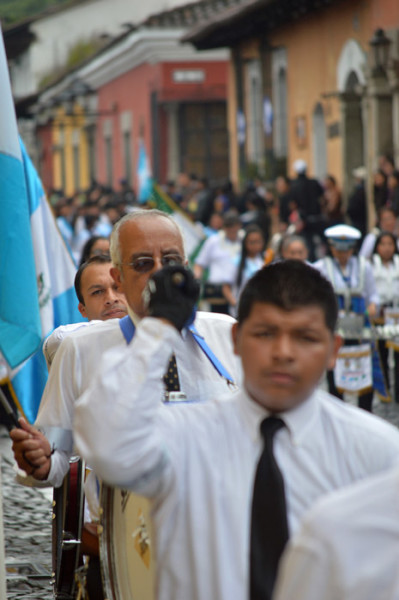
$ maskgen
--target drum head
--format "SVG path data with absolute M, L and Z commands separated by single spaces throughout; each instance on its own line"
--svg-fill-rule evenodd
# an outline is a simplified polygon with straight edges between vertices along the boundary
M 154 587 L 154 577 L 155 569 L 152 526 L 150 516 L 150 505 L 148 500 L 131 492 L 109 487 L 103 484 L 101 494 L 100 556 L 105 594 L 108 600 L 155 600 Z
M 70 469 L 61 487 L 54 489 L 53 498 L 52 552 L 52 562 L 54 593 L 55 598 L 73 598 L 75 587 L 75 572 L 79 564 L 80 554 L 80 544 L 83 519 L 83 493 L 84 469 L 82 461 L 75 457 L 70 460 Z

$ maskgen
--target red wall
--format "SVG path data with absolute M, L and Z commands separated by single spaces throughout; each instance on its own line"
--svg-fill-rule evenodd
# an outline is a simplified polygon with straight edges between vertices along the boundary
M 119 181 L 124 175 L 124 163 L 120 116 L 125 111 L 132 111 L 132 128 L 131 132 L 133 185 L 136 186 L 136 172 L 140 137 L 143 136 L 149 160 L 153 156 L 152 147 L 151 94 L 156 91 L 158 104 L 169 101 L 180 102 L 185 101 L 218 100 L 226 100 L 227 78 L 227 61 L 201 62 L 183 62 L 161 63 L 155 65 L 143 64 L 98 89 L 98 112 L 109 111 L 114 107 L 117 111 L 111 116 L 100 116 L 97 129 L 97 178 L 100 183 L 106 183 L 106 158 L 103 131 L 103 120 L 111 118 L 113 122 L 113 188 L 119 189 Z M 165 111 L 159 107 L 159 160 L 161 180 L 165 180 L 167 175 L 167 141 L 168 129 Z M 205 79 L 202 84 L 173 82 L 173 71 L 175 70 L 201 69 L 205 71 Z
M 40 158 L 39 171 L 40 177 L 44 188 L 47 194 L 53 187 L 53 163 L 52 148 L 53 144 L 52 135 L 52 129 L 51 125 L 41 126 L 37 127 L 36 132 L 36 136 L 40 141 L 40 145 L 42 149 L 42 154 Z
M 135 69 L 117 78 L 98 90 L 98 111 L 109 111 L 113 107 L 117 108 L 115 114 L 111 117 L 113 122 L 113 188 L 118 189 L 118 182 L 124 175 L 124 164 L 120 116 L 124 111 L 132 111 L 131 150 L 133 163 L 132 168 L 132 174 L 136 173 L 140 134 L 143 135 L 148 156 L 151 156 L 151 110 L 150 103 L 152 90 L 156 89 L 160 70 L 158 65 L 141 65 Z M 105 146 L 103 132 L 103 121 L 109 117 L 102 116 L 98 124 L 97 133 L 97 177 L 100 182 L 106 182 L 106 169 Z

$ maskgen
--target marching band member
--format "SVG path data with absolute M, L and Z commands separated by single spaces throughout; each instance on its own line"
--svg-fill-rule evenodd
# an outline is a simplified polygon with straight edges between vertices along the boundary
M 106 353 L 91 386 L 75 404 L 74 434 L 78 450 L 106 483 L 139 493 L 150 499 L 155 532 L 154 547 L 156 562 L 156 600 L 270 600 L 279 559 L 289 534 L 296 531 L 306 510 L 323 494 L 390 467 L 398 461 L 399 433 L 395 427 L 352 406 L 339 402 L 317 386 L 326 368 L 332 368 L 341 340 L 335 333 L 337 306 L 332 285 L 312 267 L 298 260 L 276 262 L 261 269 L 249 280 L 240 297 L 237 324 L 233 325 L 234 349 L 241 359 L 244 372 L 244 388 L 226 398 L 216 388 L 211 401 L 193 406 L 179 404 L 170 409 L 159 401 L 169 348 L 180 342 L 182 325 L 191 313 L 195 297 L 192 275 L 180 266 L 169 266 L 154 274 L 148 285 L 148 315 L 138 325 L 133 342 L 126 348 Z
M 72 426 L 75 402 L 89 385 L 95 375 L 102 356 L 106 350 L 125 347 L 134 335 L 136 325 L 146 314 L 142 293 L 150 276 L 165 265 L 171 263 L 186 264 L 182 234 L 174 220 L 166 214 L 157 210 L 142 210 L 129 213 L 115 225 L 111 237 L 112 277 L 119 291 L 123 292 L 127 301 L 129 315 L 123 319 L 114 319 L 93 324 L 68 335 L 57 349 L 34 427 L 21 420 L 22 429 L 15 429 L 9 434 L 13 440 L 13 451 L 19 467 L 31 475 L 34 479 L 56 487 L 60 486 L 69 468 L 69 459 L 74 449 Z M 184 335 L 165 351 L 170 356 L 175 355 L 180 392 L 170 392 L 170 399 L 176 397 L 202 401 L 209 399 L 209 391 L 217 386 L 221 393 L 234 388 L 229 383 L 240 382 L 241 372 L 239 362 L 234 355 L 230 333 L 233 320 L 230 316 L 198 312 L 193 325 L 195 329 L 185 330 Z M 91 501 L 92 519 L 98 518 L 98 505 Z
M 313 264 L 332 284 L 337 297 L 341 314 L 346 315 L 356 314 L 371 318 L 377 317 L 380 302 L 371 266 L 365 258 L 356 256 L 354 252 L 358 241 L 361 237 L 361 232 L 357 229 L 344 223 L 326 229 L 324 233 L 329 245 L 332 256 L 326 256 Z M 373 389 L 360 393 L 358 397 L 358 406 L 372 412 Z M 327 375 L 330 393 L 342 398 L 342 394 L 338 390 L 334 381 L 334 375 L 331 370 Z M 346 339 L 346 344 L 358 343 L 358 340 Z
M 97 322 L 123 318 L 127 313 L 127 303 L 124 295 L 118 288 L 110 273 L 112 264 L 109 254 L 100 254 L 92 257 L 80 265 L 76 273 L 74 284 L 76 295 L 79 302 L 78 308 L 83 317 L 89 320 L 80 323 L 58 327 L 44 342 L 43 351 L 49 372 L 55 355 L 63 339 L 74 332 L 93 325 Z M 90 472 L 86 478 L 84 487 L 85 491 L 85 521 L 82 532 L 80 551 L 83 555 L 91 554 L 86 575 L 86 588 L 90 596 L 99 600 L 103 597 L 101 586 L 101 578 L 98 559 L 98 538 L 90 528 L 92 519 L 98 517 L 98 504 L 94 474 Z M 15 430 L 11 437 L 14 441 L 13 445 L 14 455 L 19 467 L 22 460 L 25 467 L 27 455 L 21 457 L 19 453 L 21 446 L 17 440 L 25 440 L 28 432 L 36 431 L 21 419 L 22 430 Z M 31 486 L 50 485 L 50 482 L 44 483 L 34 477 L 36 468 L 32 462 L 30 476 L 25 476 L 22 470 L 17 473 L 17 481 L 22 484 Z
M 41 430 L 24 423 L 24 430 L 12 430 L 11 435 L 14 442 L 14 451 L 19 467 L 30 473 L 33 469 L 26 459 L 37 466 L 32 473 L 34 478 L 55 486 L 61 485 L 69 466 L 69 460 L 73 447 L 72 424 L 75 401 L 90 384 L 102 355 L 107 349 L 124 347 L 134 334 L 135 324 L 146 315 L 142 294 L 149 277 L 163 266 L 170 263 L 185 264 L 184 244 L 180 230 L 171 217 L 157 210 L 143 210 L 130 213 L 116 224 L 111 235 L 112 276 L 119 290 L 124 292 L 128 306 L 129 317 L 124 320 L 113 319 L 80 329 L 65 338 L 56 352 L 39 410 L 36 424 Z M 215 365 L 202 349 L 192 334 L 188 332 L 174 348 L 181 385 L 187 397 L 199 400 L 208 399 L 210 385 L 217 385 L 222 390 L 229 389 L 225 377 L 221 376 Z M 230 330 L 233 319 L 226 315 L 197 312 L 195 323 L 199 333 L 207 342 L 228 373 L 233 373 L 234 381 L 240 381 L 240 366 L 232 350 Z M 51 455 L 52 444 L 55 450 Z

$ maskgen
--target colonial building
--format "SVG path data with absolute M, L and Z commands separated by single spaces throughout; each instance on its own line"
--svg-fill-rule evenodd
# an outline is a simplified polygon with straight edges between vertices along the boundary
M 146 2 L 136 2 L 128 0 L 73 0 L 66 4 L 53 6 L 20 23 L 7 26 L 3 25 L 3 32 L 12 83 L 14 99 L 18 101 L 39 91 L 41 82 L 52 79 L 58 73 L 63 72 L 68 64 L 79 58 L 79 54 L 89 50 L 90 45 L 94 48 L 119 35 L 128 28 L 140 23 L 153 13 L 172 8 L 185 3 L 185 0 L 146 0 Z
M 230 139 L 230 171 L 232 179 L 238 184 L 250 164 L 255 164 L 265 175 L 274 175 L 285 166 L 288 173 L 292 173 L 293 160 L 301 158 L 307 161 L 310 173 L 320 178 L 330 173 L 336 176 L 346 193 L 351 189 L 353 168 L 366 165 L 370 178 L 377 165 L 377 157 L 383 153 L 392 153 L 399 165 L 399 71 L 398 67 L 399 3 L 394 0 L 252 0 L 245 0 L 238 6 L 232 7 L 219 14 L 213 21 L 195 28 L 184 37 L 199 49 L 230 47 L 228 114 Z
M 217 12 L 222 3 L 213 0 L 203 0 L 199 2 L 151 16 L 140 25 L 115 39 L 82 66 L 71 71 L 57 82 L 39 93 L 35 109 L 35 120 L 37 128 L 39 167 L 46 188 L 61 188 L 69 195 L 80 189 L 87 189 L 92 179 L 117 189 L 121 179 L 125 179 L 135 187 L 139 144 L 144 142 L 154 177 L 161 182 L 174 178 L 182 171 L 193 173 L 215 182 L 229 176 L 229 146 L 226 111 L 228 49 L 197 51 L 190 42 L 182 44 L 180 40 L 190 27 Z M 231 4 L 232 0 L 223 0 L 222 5 Z

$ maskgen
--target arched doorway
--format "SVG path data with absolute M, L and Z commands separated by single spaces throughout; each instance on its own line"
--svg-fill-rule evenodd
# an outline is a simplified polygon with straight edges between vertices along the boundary
M 363 126 L 361 96 L 359 91 L 361 88 L 357 74 L 353 71 L 349 75 L 346 82 L 345 90 L 341 97 L 342 121 L 343 159 L 344 181 L 344 189 L 346 197 L 350 193 L 353 183 L 353 169 L 365 164 L 364 131 Z
M 287 119 L 288 111 L 287 107 L 288 103 L 287 86 L 287 57 L 285 48 L 279 48 L 273 51 L 272 60 L 272 78 L 273 100 L 273 149 L 275 157 L 281 161 L 285 161 L 288 154 L 288 142 Z
M 337 81 L 341 103 L 341 120 L 342 160 L 343 190 L 344 198 L 348 197 L 353 185 L 353 177 L 352 172 L 354 168 L 365 164 L 364 127 L 362 115 L 362 95 L 365 84 L 364 70 L 366 63 L 366 55 L 356 40 L 348 40 L 342 50 L 337 67 Z

